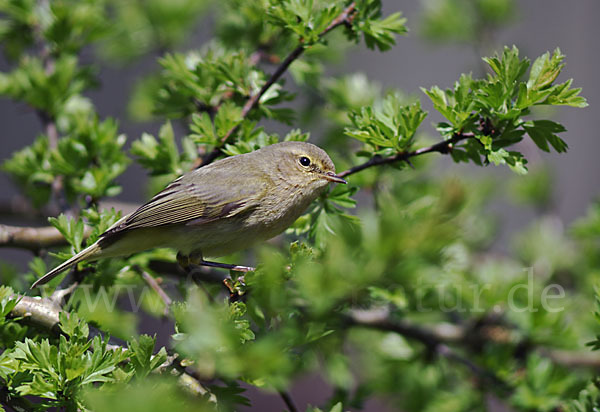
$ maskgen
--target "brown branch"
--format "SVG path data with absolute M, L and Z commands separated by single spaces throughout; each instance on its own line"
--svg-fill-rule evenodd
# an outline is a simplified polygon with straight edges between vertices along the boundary
M 466 357 L 458 353 L 446 344 L 433 332 L 425 328 L 399 321 L 393 321 L 389 319 L 387 311 L 352 311 L 345 319 L 346 325 L 353 327 L 360 327 L 392 332 L 397 333 L 408 339 L 417 341 L 423 344 L 428 350 L 453 362 L 459 363 L 467 367 L 481 382 L 500 389 L 506 392 L 511 392 L 513 389 L 510 384 L 502 379 L 492 372 L 479 366 Z
M 52 294 L 49 299 L 53 301 L 57 304 L 62 308 L 66 303 L 68 299 L 79 285 L 79 281 L 74 281 L 72 284 L 65 288 L 57 288 Z
M 28 199 L 21 195 L 17 195 L 0 203 L 0 216 L 10 217 L 14 216 L 32 221 L 41 221 L 46 216 L 50 214 L 44 209 L 40 210 L 35 208 Z
M 42 27 L 38 24 L 33 25 L 33 32 L 39 49 L 38 54 L 43 64 L 46 76 L 52 75 L 55 70 L 55 61 L 52 55 L 50 46 L 45 39 Z M 56 124 L 56 120 L 53 114 L 45 110 L 39 109 L 35 110 L 43 126 L 44 132 L 48 139 L 49 149 L 54 150 L 58 147 L 59 135 Z M 68 206 L 64 190 L 64 177 L 61 175 L 56 175 L 53 180 L 51 186 L 52 197 L 56 203 L 57 208 L 62 211 L 67 210 Z M 39 6 L 44 9 L 49 7 L 49 0 L 41 0 Z
M 60 305 L 55 301 L 48 298 L 24 296 L 14 296 L 19 299 L 14 309 L 10 312 L 10 316 L 14 318 L 22 318 L 28 322 L 49 331 L 54 331 L 59 322 L 59 315 L 62 309 Z
M 139 267 L 136 267 L 136 270 L 147 284 L 154 290 L 164 303 L 165 307 L 163 314 L 166 317 L 169 313 L 169 308 L 173 302 L 172 300 L 160 285 L 156 279 L 150 274 Z
M 295 404 L 289 392 L 281 390 L 282 391 L 278 391 L 279 394 L 283 401 L 286 405 L 289 411 L 290 412 L 298 412 L 299 410 Z
M 5 225 L 0 225 L 0 247 L 9 247 L 26 249 L 34 251 L 45 248 L 68 245 L 63 235 L 55 228 L 51 226 L 35 227 L 24 227 Z M 16 197 L 5 204 L 0 204 L 0 214 L 13 215 L 25 218 L 31 218 L 35 212 L 40 213 L 40 211 L 36 211 L 30 203 L 20 197 Z M 121 211 L 125 214 L 131 213 L 140 206 L 137 204 L 114 201 L 108 201 L 99 203 L 99 209 L 107 209 L 114 208 Z M 88 237 L 92 229 L 85 225 L 84 234 L 84 240 Z M 35 217 L 43 217 L 43 214 L 52 214 L 50 210 L 44 210 Z
M 410 339 L 422 342 L 426 347 L 436 349 L 436 345 L 457 344 L 468 346 L 479 345 L 479 342 L 488 342 L 500 344 L 511 344 L 517 347 L 524 345 L 520 333 L 515 334 L 505 326 L 487 324 L 484 322 L 474 328 L 445 323 L 430 325 L 423 327 L 400 321 L 393 321 L 389 319 L 389 313 L 384 310 L 377 311 L 371 310 L 367 311 L 353 311 L 348 322 L 352 325 L 362 326 L 382 330 L 386 330 L 398 333 Z M 600 356 L 596 353 L 590 351 L 568 350 L 557 349 L 529 344 L 527 350 L 536 352 L 541 355 L 550 359 L 557 364 L 567 367 L 600 368 Z M 465 364 L 471 368 L 474 366 L 457 357 L 455 360 Z M 443 353 L 444 357 L 455 356 L 452 352 Z
M 57 246 L 63 246 L 68 244 L 64 237 L 56 228 L 51 226 L 43 227 L 20 227 L 16 226 L 0 225 L 0 247 L 8 247 L 21 248 L 36 251 L 40 249 Z M 84 231 L 84 237 L 90 236 L 91 228 L 86 227 Z
M 13 396 L 9 391 L 7 387 L 0 387 L 0 403 L 3 405 L 9 407 L 6 409 L 18 412 L 26 412 L 33 411 L 37 409 L 35 404 L 34 404 L 26 398 L 17 396 L 18 397 Z
M 547 357 L 556 363 L 568 367 L 578 367 L 593 368 L 597 369 L 600 368 L 600 357 L 596 352 L 588 351 L 576 351 L 553 349 L 543 348 L 539 348 L 538 352 L 542 355 Z
M 276 83 L 294 61 L 299 58 L 308 46 L 301 41 L 299 45 L 289 54 L 271 75 L 259 91 L 251 95 L 244 106 L 241 113 L 241 118 L 245 119 L 251 110 L 256 107 L 260 99 L 272 85 Z M 319 35 L 320 39 L 332 30 L 342 25 L 347 25 L 351 23 L 356 11 L 356 6 L 353 1 L 349 6 L 340 13 Z M 218 145 L 202 159 L 201 164 L 197 165 L 199 167 L 210 163 L 216 159 L 220 154 L 222 148 L 239 127 L 239 125 L 231 128 L 221 139 Z
M 452 151 L 453 145 L 461 141 L 474 137 L 473 133 L 461 133 L 453 136 L 452 138 L 442 141 L 430 146 L 407 152 L 400 152 L 395 155 L 387 157 L 375 156 L 364 163 L 353 167 L 338 174 L 339 177 L 344 177 L 361 171 L 371 167 L 376 166 L 394 163 L 401 161 L 409 162 L 409 159 L 423 154 L 436 152 L 444 154 L 450 153 Z
M 56 126 L 55 119 L 49 114 L 41 110 L 37 110 L 38 116 L 42 123 L 45 133 L 48 138 L 49 150 L 55 150 L 58 145 L 59 135 Z M 57 209 L 60 211 L 64 211 L 68 209 L 68 203 L 64 191 L 64 176 L 60 175 L 56 175 L 53 180 L 51 186 L 52 197 L 56 203 Z

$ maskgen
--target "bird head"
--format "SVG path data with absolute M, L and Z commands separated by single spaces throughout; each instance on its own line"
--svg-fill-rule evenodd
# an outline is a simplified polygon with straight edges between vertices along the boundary
M 277 175 L 294 185 L 316 188 L 324 188 L 330 182 L 347 184 L 345 180 L 335 174 L 335 167 L 332 161 L 326 152 L 318 147 L 312 144 L 304 142 L 283 142 L 266 147 L 260 150 L 271 152 L 273 159 L 273 165 L 277 170 Z

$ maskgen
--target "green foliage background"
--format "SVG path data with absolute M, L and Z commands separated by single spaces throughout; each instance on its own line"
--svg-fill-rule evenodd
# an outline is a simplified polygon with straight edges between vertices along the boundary
M 63 406 L 66 410 L 234 410 L 253 401 L 244 388 L 252 386 L 287 397 L 299 377 L 318 373 L 333 390 L 326 404 L 306 407 L 311 411 L 360 410 L 368 399 L 381 398 L 392 410 L 417 411 L 489 410 L 490 398 L 519 411 L 594 411 L 600 406 L 596 376 L 600 301 L 594 293 L 599 273 L 600 204 L 591 205 L 588 214 L 566 230 L 547 210 L 553 187 L 551 172 L 540 167 L 529 172 L 521 141 L 531 141 L 541 151 L 567 152 L 563 126 L 538 108 L 565 105 L 570 110 L 588 105 L 572 81 L 559 78 L 566 61 L 559 48 L 529 60 L 515 46 L 501 48 L 483 60 L 487 75 L 464 74 L 451 85 L 423 84 L 423 95 L 408 97 L 400 90 L 384 90 L 357 72 L 328 78 L 326 64 L 343 59 L 356 43 L 384 52 L 400 41 L 407 23 L 399 11 L 382 16 L 380 1 L 244 0 L 209 1 L 0 0 L 0 43 L 13 67 L 0 75 L 0 94 L 35 109 L 41 123 L 40 136 L 2 163 L 2 168 L 63 238 L 60 242 L 21 244 L 13 237 L 3 245 L 33 250 L 28 274 L 3 262 L 0 295 L 0 397 L 5 407 L 31 411 Z M 28 285 L 50 268 L 95 241 L 121 214 L 103 203 L 120 193 L 119 177 L 133 161 L 147 170 L 152 192 L 204 160 L 243 153 L 283 140 L 310 140 L 325 148 L 351 184 L 330 189 L 279 239 L 254 251 L 257 270 L 248 274 L 184 273 L 177 269 L 173 250 L 153 250 L 127 258 L 80 264 L 74 274 L 39 291 L 41 300 L 30 301 Z M 139 80 L 130 101 L 131 114 L 138 119 L 158 119 L 164 123 L 157 135 L 125 136 L 120 132 L 118 119 L 100 118 L 86 92 L 98 85 L 97 63 L 82 63 L 81 52 L 90 48 L 97 60 L 126 64 L 154 52 L 160 55 L 156 72 Z M 500 255 L 492 248 L 498 230 L 487 208 L 499 184 L 470 177 L 459 179 L 434 174 L 433 152 L 476 166 L 504 165 L 523 177 L 510 186 L 516 200 L 533 206 L 539 213 L 533 225 L 515 238 L 512 252 Z M 468 42 L 482 49 L 488 31 L 513 19 L 517 3 L 507 0 L 447 0 L 427 3 L 422 33 L 432 39 Z M 137 334 L 142 317 L 169 318 L 169 346 L 158 349 L 155 337 Z M 214 19 L 213 39 L 188 51 L 174 51 L 200 21 Z M 436 125 L 437 136 L 427 136 L 421 128 L 428 115 L 420 104 L 424 97 L 444 119 Z M 20 310 L 34 301 L 56 310 L 56 323 L 39 322 L 38 314 Z M 283 137 L 271 131 L 276 122 L 290 129 Z M 239 264 L 252 257 L 240 254 L 224 259 Z M 274 78 L 280 68 L 290 75 Z

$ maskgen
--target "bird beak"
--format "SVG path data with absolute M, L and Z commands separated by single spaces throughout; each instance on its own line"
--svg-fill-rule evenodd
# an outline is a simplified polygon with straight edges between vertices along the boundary
M 347 181 L 342 178 L 337 176 L 335 173 L 331 172 L 328 172 L 323 175 L 323 176 L 325 179 L 330 181 L 331 182 L 346 184 L 347 184 Z

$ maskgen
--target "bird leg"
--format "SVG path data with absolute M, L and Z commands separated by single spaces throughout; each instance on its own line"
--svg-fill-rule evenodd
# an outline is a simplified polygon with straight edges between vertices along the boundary
M 237 265 L 208 261 L 202 260 L 196 264 L 198 265 L 219 268 L 227 269 L 232 271 L 241 272 L 246 272 L 255 271 L 255 268 L 253 267 Z
M 200 266 L 205 266 L 210 267 L 221 268 L 237 272 L 244 272 L 255 271 L 254 267 L 245 266 L 229 264 L 217 262 L 208 261 L 204 260 L 201 253 L 197 252 L 193 252 L 192 254 L 186 256 L 180 253 L 177 254 L 177 260 L 180 265 L 184 268 L 188 268 L 192 264 Z

